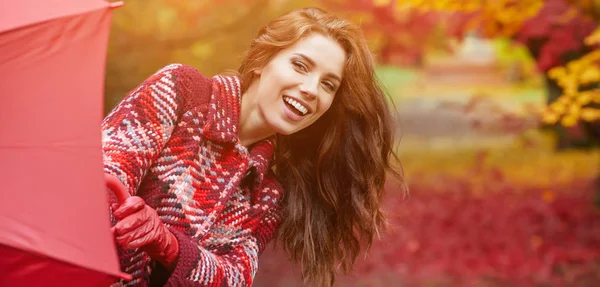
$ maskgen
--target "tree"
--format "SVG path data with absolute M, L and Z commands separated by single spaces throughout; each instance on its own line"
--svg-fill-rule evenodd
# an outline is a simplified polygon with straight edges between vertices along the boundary
M 287 11 L 304 5 L 307 1 L 293 0 L 234 0 L 212 1 L 178 0 L 130 0 L 114 14 L 107 61 L 105 113 L 112 109 L 121 98 L 146 78 L 163 66 L 170 63 L 184 63 L 195 67 L 204 74 L 209 76 L 229 70 L 237 69 L 250 42 L 260 27 L 275 17 Z
M 340 14 L 360 25 L 372 48 L 379 63 L 384 64 L 419 64 L 422 59 L 424 52 L 431 48 L 444 49 L 449 48 L 448 41 L 439 41 L 444 35 L 441 20 L 451 18 L 452 14 L 436 11 L 424 11 L 413 9 L 406 9 L 400 8 L 390 1 L 355 1 L 323 0 L 319 4 L 327 9 Z
M 589 130 L 596 138 L 600 138 L 598 122 L 600 121 L 600 88 L 597 86 L 600 81 L 600 50 L 594 50 L 575 60 L 571 61 L 566 65 L 553 68 L 548 72 L 548 76 L 555 81 L 562 88 L 562 93 L 543 113 L 543 122 L 553 124 L 559 122 L 566 127 L 571 127 L 576 125 L 580 121 L 585 122 L 585 125 L 590 126 Z M 588 37 L 586 43 L 593 45 L 600 43 L 600 29 L 597 29 L 593 34 Z
M 598 71 L 598 53 L 595 49 L 599 43 L 600 33 L 591 34 L 598 27 L 597 23 L 600 18 L 600 7 L 598 1 L 572 0 L 485 0 L 481 1 L 467 0 L 456 1 L 420 0 L 407 0 L 403 1 L 384 1 L 391 5 L 429 11 L 443 11 L 455 13 L 452 29 L 445 30 L 452 36 L 460 38 L 468 31 L 475 31 L 480 35 L 486 37 L 504 36 L 524 45 L 536 61 L 538 70 L 544 73 L 548 94 L 548 108 L 543 114 L 542 120 L 548 124 L 560 123 L 566 127 L 579 126 L 589 139 L 584 145 L 598 145 L 600 138 L 598 100 L 598 86 L 600 79 L 597 75 Z M 570 142 L 564 128 L 556 127 L 559 137 L 558 148 L 565 148 L 575 144 Z

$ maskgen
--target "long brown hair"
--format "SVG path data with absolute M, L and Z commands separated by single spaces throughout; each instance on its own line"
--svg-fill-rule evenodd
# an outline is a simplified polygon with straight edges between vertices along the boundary
M 397 158 L 393 152 L 394 125 L 386 97 L 375 76 L 373 59 L 360 28 L 349 22 L 317 8 L 307 8 L 293 11 L 277 18 L 259 31 L 239 69 L 242 80 L 242 91 L 246 90 L 254 78 L 253 70 L 262 67 L 280 51 L 290 46 L 311 33 L 318 33 L 332 38 L 344 48 L 347 56 L 342 82 L 330 109 L 314 124 L 294 134 L 286 136 L 278 135 L 276 157 L 276 173 L 285 191 L 283 217 L 277 237 L 294 261 L 301 264 L 304 279 L 320 286 L 332 286 L 338 263 L 346 273 L 351 270 L 363 244 L 370 248 L 373 238 L 385 225 L 385 219 L 381 209 L 381 201 L 386 175 L 391 174 L 402 180 L 399 163 L 390 163 Z

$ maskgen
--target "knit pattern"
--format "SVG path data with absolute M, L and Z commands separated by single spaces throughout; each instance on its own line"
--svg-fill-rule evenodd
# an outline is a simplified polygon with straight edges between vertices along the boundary
M 132 194 L 142 197 L 146 203 L 155 209 L 163 222 L 178 239 L 180 254 L 174 270 L 166 282 L 166 286 L 250 286 L 258 268 L 258 258 L 271 238 L 280 220 L 280 204 L 282 189 L 270 169 L 274 148 L 271 140 L 264 140 L 247 149 L 239 143 L 238 132 L 241 94 L 238 76 L 216 76 L 208 79 L 191 67 L 175 63 L 161 69 L 128 94 L 123 100 L 102 122 L 104 170 L 120 179 Z M 118 281 L 114 286 L 148 286 L 155 263 L 142 250 L 119 250 L 122 270 L 135 278 L 128 282 Z

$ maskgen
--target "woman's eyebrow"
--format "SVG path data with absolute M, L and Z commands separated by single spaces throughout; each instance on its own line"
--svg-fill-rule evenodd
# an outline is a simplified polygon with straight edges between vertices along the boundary
M 315 65 L 315 61 L 306 55 L 301 53 L 294 53 L 293 55 L 299 56 L 301 57 L 312 65 L 314 66 Z
M 293 55 L 299 56 L 309 63 L 310 65 L 314 66 L 316 65 L 315 61 L 306 55 L 301 53 L 294 53 Z M 327 76 L 329 76 L 338 81 L 339 82 L 341 82 L 341 77 L 333 73 L 328 73 Z

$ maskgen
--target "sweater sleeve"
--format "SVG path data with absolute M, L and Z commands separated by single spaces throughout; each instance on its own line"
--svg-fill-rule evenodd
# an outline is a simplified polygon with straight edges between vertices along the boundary
M 105 118 L 101 123 L 104 171 L 117 177 L 126 187 L 131 195 L 136 195 L 138 187 L 145 173 L 157 158 L 173 132 L 180 117 L 190 103 L 198 99 L 190 100 L 192 93 L 206 95 L 205 99 L 210 97 L 209 92 L 197 93 L 197 84 L 203 82 L 196 78 L 201 76 L 194 68 L 178 64 L 172 64 L 163 68 L 151 76 L 126 96 Z
M 180 250 L 178 261 L 165 286 L 252 286 L 253 280 L 258 268 L 258 259 L 271 239 L 279 224 L 281 216 L 279 207 L 280 187 L 271 185 L 262 189 L 261 193 L 271 193 L 263 197 L 269 204 L 254 204 L 245 214 L 243 222 L 239 229 L 231 230 L 226 224 L 239 220 L 232 219 L 231 214 L 240 214 L 239 208 L 233 208 L 225 212 L 223 216 L 200 242 L 194 240 L 179 230 L 172 230 L 179 242 Z

